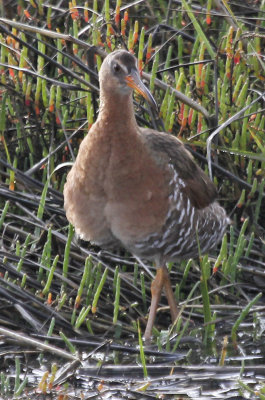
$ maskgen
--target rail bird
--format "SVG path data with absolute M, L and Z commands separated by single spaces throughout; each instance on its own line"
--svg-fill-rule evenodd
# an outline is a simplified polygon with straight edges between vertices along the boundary
M 68 175 L 64 190 L 65 208 L 67 217 L 81 238 L 107 249 L 125 249 L 142 259 L 153 261 L 157 268 L 156 276 L 151 286 L 152 299 L 144 337 L 150 340 L 157 308 L 163 288 L 169 304 L 172 322 L 178 317 L 178 309 L 166 266 L 167 262 L 191 258 L 207 252 L 216 246 L 223 236 L 229 221 L 225 211 L 216 200 L 217 191 L 214 185 L 204 172 L 195 162 L 189 151 L 184 146 L 182 142 L 172 135 L 147 128 L 138 127 L 135 116 L 132 95 L 133 89 L 144 97 L 152 106 L 156 105 L 154 98 L 141 80 L 135 56 L 124 50 L 117 50 L 106 57 L 99 72 L 100 94 L 100 105 L 97 119 L 82 142 L 76 159 Z

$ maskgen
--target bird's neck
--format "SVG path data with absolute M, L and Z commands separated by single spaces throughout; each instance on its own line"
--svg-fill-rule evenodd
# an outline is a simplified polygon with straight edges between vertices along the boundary
M 113 93 L 104 92 L 104 90 L 101 90 L 100 97 L 100 103 L 98 119 L 100 121 L 112 132 L 120 133 L 124 133 L 125 129 L 127 132 L 130 127 L 132 130 L 136 130 L 137 126 L 134 111 L 132 95 L 131 94 L 121 95 L 116 95 Z

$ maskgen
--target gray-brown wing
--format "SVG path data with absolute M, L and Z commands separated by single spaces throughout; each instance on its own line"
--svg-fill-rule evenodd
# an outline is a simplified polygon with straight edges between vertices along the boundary
M 172 135 L 162 132 L 158 132 L 154 130 L 146 128 L 141 128 L 141 132 L 145 141 L 147 141 L 151 149 L 157 153 L 158 162 L 171 164 L 180 178 L 184 181 L 185 184 L 181 190 L 187 195 L 190 200 L 192 205 L 199 209 L 205 208 L 215 200 L 217 193 L 215 186 L 209 178 L 199 166 L 198 166 L 189 152 L 184 146 L 182 142 Z

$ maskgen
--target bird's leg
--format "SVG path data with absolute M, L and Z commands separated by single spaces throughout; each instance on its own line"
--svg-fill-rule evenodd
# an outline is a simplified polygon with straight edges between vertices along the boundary
M 173 324 L 177 318 L 179 314 L 179 308 L 177 305 L 176 301 L 172 288 L 168 272 L 166 265 L 165 265 L 161 268 L 163 268 L 163 283 L 170 310 L 172 322 Z
M 157 269 L 156 275 L 151 285 L 151 304 L 148 319 L 144 335 L 144 339 L 148 341 L 151 337 L 152 333 L 152 329 L 154 324 L 156 313 L 159 301 L 160 301 L 161 294 L 164 283 L 164 268 L 162 267 Z
M 164 287 L 170 310 L 171 315 L 172 323 L 174 323 L 179 314 L 179 309 L 177 305 L 175 297 L 172 289 L 170 280 L 168 272 L 166 265 L 165 265 L 157 269 L 157 272 L 155 278 L 152 283 L 151 288 L 151 294 L 152 296 L 150 309 L 147 323 L 144 335 L 145 340 L 149 340 L 151 338 L 153 325 L 155 320 L 157 308 L 159 303 L 163 287 Z

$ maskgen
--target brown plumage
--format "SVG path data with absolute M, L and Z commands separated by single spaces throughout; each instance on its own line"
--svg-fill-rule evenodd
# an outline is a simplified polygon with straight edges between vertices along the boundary
M 182 143 L 173 136 L 150 129 L 140 128 L 137 124 L 134 113 L 132 95 L 133 88 L 146 98 L 151 104 L 155 104 L 153 97 L 140 80 L 135 57 L 123 50 L 118 50 L 107 56 L 103 63 L 99 74 L 100 86 L 100 108 L 98 118 L 81 144 L 77 158 L 68 175 L 64 190 L 66 216 L 82 239 L 91 241 L 104 248 L 125 248 L 137 256 L 154 261 L 158 268 L 156 277 L 152 285 L 152 302 L 145 334 L 146 339 L 150 338 L 156 311 L 163 286 L 167 296 L 173 321 L 177 317 L 178 311 L 167 272 L 166 263 L 199 255 L 198 242 L 202 254 L 213 248 L 222 238 L 229 220 L 223 208 L 215 201 L 216 189 L 205 173 L 200 169 Z

